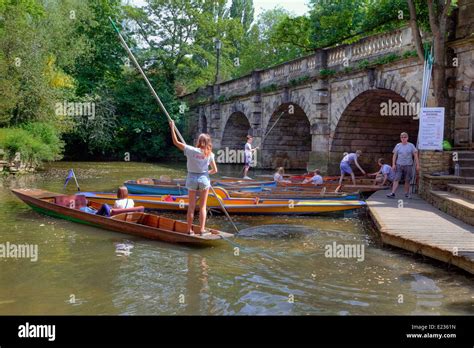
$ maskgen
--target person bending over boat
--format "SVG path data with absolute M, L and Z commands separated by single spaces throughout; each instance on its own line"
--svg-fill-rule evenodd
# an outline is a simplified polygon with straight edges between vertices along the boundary
M 303 184 L 310 183 L 310 182 L 314 184 L 315 185 L 323 185 L 323 179 L 321 175 L 320 174 L 320 170 L 315 168 L 313 177 L 304 179 Z
M 195 147 L 183 143 L 177 140 L 174 121 L 170 121 L 171 132 L 173 144 L 181 150 L 187 158 L 187 169 L 186 188 L 188 189 L 189 201 L 187 214 L 188 234 L 193 235 L 192 225 L 194 218 L 194 214 L 196 203 L 197 192 L 199 192 L 199 210 L 200 232 L 202 235 L 205 231 L 205 227 L 207 215 L 207 200 L 210 187 L 210 181 L 209 176 L 218 172 L 214 156 L 212 152 L 212 142 L 211 137 L 207 134 L 200 134 Z M 208 169 L 211 165 L 211 170 Z
M 386 164 L 384 158 L 379 158 L 377 162 L 380 167 L 379 171 L 378 171 L 374 173 L 368 174 L 368 176 L 375 176 L 375 184 L 378 184 L 382 186 L 389 185 L 394 181 L 395 177 L 395 172 L 392 167 Z
M 274 181 L 277 182 L 287 183 L 291 183 L 291 181 L 289 180 L 285 180 L 283 176 L 284 172 L 284 168 L 282 167 L 278 167 L 274 175 Z
M 345 175 L 346 173 L 350 175 L 352 179 L 353 185 L 356 185 L 355 176 L 351 167 L 351 163 L 354 163 L 361 172 L 365 175 L 366 173 L 361 167 L 357 161 L 358 157 L 362 154 L 362 151 L 358 150 L 354 153 L 349 153 L 343 157 L 342 161 L 340 163 L 340 170 L 341 174 L 339 182 L 339 186 L 341 186 Z

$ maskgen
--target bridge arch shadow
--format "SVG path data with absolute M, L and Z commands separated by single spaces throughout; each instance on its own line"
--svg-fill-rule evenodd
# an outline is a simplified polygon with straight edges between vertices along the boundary
M 203 113 L 199 118 L 199 126 L 198 124 L 199 129 L 199 133 L 208 133 L 208 125 L 207 118 Z
M 305 112 L 299 105 L 292 103 L 286 103 L 279 106 L 271 116 L 268 122 L 262 137 L 262 144 L 261 148 L 262 158 L 262 167 L 267 168 L 276 168 L 281 166 L 286 169 L 293 168 L 306 168 L 309 158 L 309 154 L 311 150 L 312 137 L 310 131 L 311 128 L 309 120 Z M 288 113 L 291 107 L 293 114 Z
M 249 121 L 243 112 L 237 111 L 239 112 L 233 112 L 228 119 L 225 125 L 221 142 L 221 148 L 223 149 L 227 147 L 230 150 L 243 150 L 245 144 L 247 140 L 246 137 L 249 133 L 251 127 Z
M 359 149 L 363 152 L 359 162 L 364 170 L 374 173 L 378 168 L 376 162 L 378 158 L 383 157 L 390 165 L 394 146 L 400 141 L 400 132 L 408 132 L 410 142 L 416 145 L 419 121 L 414 114 L 415 110 L 411 107 L 417 105 L 419 98 L 412 98 L 410 103 L 398 93 L 389 89 L 378 88 L 364 91 L 354 98 L 345 108 L 331 133 L 328 172 L 332 174 L 339 174 L 339 164 L 344 152 L 354 152 Z

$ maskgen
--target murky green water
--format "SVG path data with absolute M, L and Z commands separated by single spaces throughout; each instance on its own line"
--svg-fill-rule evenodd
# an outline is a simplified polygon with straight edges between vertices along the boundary
M 239 256 L 231 243 L 211 248 L 193 248 L 136 238 L 39 215 L 13 196 L 9 189 L 35 187 L 60 192 L 69 168 L 74 167 L 82 190 L 113 190 L 125 180 L 141 177 L 157 177 L 164 174 L 174 177 L 184 176 L 183 166 L 163 166 L 133 163 L 63 163 L 51 164 L 44 173 L 0 179 L 0 243 L 38 244 L 39 258 L 36 263 L 26 259 L 0 258 L 0 314 L 143 314 L 148 315 L 197 314 L 205 315 L 250 314 L 312 315 L 323 314 L 349 315 L 372 314 L 474 314 L 474 284 L 472 276 L 396 249 L 383 248 L 364 223 L 364 214 L 336 217 L 234 216 L 239 229 L 250 228 L 234 241 L 240 246 Z M 365 248 L 364 260 L 325 257 L 325 245 L 340 244 L 363 244 Z M 212 216 L 208 224 L 231 232 L 231 225 L 221 216 Z M 67 192 L 74 193 L 74 185 L 70 182 Z M 167 215 L 184 219 L 184 215 Z M 269 225 L 261 228 L 250 227 Z

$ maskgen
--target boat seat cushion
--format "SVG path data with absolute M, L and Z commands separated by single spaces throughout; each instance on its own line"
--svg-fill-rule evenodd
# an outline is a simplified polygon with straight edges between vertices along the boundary
M 65 195 L 63 196 L 58 196 L 54 198 L 55 200 L 55 204 L 65 207 L 71 208 L 74 209 L 79 209 L 87 206 L 87 200 L 85 196 L 83 195 Z
M 137 207 L 121 209 L 112 209 L 110 215 L 112 216 L 117 215 L 122 213 L 137 212 L 144 212 L 144 206 L 137 206 Z

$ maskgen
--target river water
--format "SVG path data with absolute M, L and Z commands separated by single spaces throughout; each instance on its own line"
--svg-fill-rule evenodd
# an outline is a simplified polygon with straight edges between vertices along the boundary
M 136 163 L 77 163 L 59 162 L 48 165 L 44 172 L 20 176 L 0 178 L 0 244 L 38 244 L 38 259 L 35 263 L 28 259 L 0 258 L 0 314 L 38 315 L 42 314 L 181 315 L 329 315 L 474 314 L 474 285 L 472 276 L 447 266 L 398 249 L 383 247 L 368 223 L 366 213 L 319 217 L 259 216 L 233 216 L 238 228 L 244 230 L 234 243 L 208 248 L 175 245 L 128 236 L 40 215 L 18 200 L 9 190 L 13 188 L 41 188 L 60 193 L 69 168 L 74 168 L 82 191 L 114 190 L 127 179 L 165 175 L 181 178 L 185 173 L 183 165 L 159 165 Z M 363 259 L 327 257 L 326 245 L 364 245 Z M 209 218 L 209 226 L 232 232 L 232 227 L 223 216 L 215 215 Z M 70 182 L 66 192 L 75 193 L 74 183 Z M 168 214 L 172 217 L 185 219 L 184 215 Z

